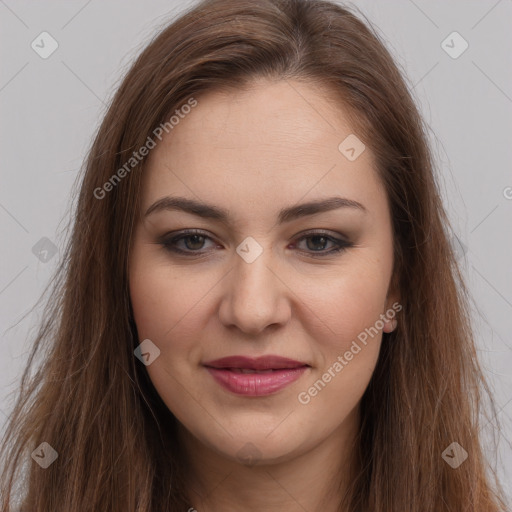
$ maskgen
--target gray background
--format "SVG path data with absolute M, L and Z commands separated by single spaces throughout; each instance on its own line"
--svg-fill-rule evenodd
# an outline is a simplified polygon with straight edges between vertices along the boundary
M 136 54 L 164 23 L 191 2 L 163 1 L 31 1 L 0 0 L 1 54 L 0 82 L 2 182 L 0 194 L 0 225 L 4 242 L 1 247 L 0 292 L 2 355 L 0 362 L 0 422 L 2 426 L 12 404 L 6 393 L 15 390 L 27 357 L 27 348 L 41 314 L 40 310 L 28 313 L 51 277 L 64 243 L 60 231 L 66 223 L 71 203 L 71 190 L 94 132 L 100 122 L 106 103 Z M 493 389 L 503 433 L 499 439 L 497 460 L 488 452 L 510 497 L 512 489 L 506 482 L 512 481 L 512 346 L 510 334 L 512 327 L 511 219 L 512 215 L 512 35 L 512 0 L 486 1 L 367 0 L 354 3 L 377 27 L 409 81 L 431 131 L 432 148 L 441 173 L 441 186 L 459 245 L 461 262 L 475 303 L 473 311 L 481 359 Z M 49 32 L 60 46 L 51 56 L 44 60 L 30 46 L 43 30 Z M 458 31 L 470 47 L 456 59 L 448 55 L 441 44 L 453 31 Z M 495 429 L 493 424 L 482 424 L 485 440 Z M 46 255 L 35 256 L 33 246 L 50 250 Z M 460 40 L 448 41 L 455 51 L 461 48 Z M 52 242 L 39 242 L 45 236 Z M 51 244 L 58 250 L 52 255 Z

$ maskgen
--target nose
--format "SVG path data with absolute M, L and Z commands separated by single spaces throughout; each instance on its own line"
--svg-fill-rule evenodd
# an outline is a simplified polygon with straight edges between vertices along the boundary
M 277 271 L 271 268 L 270 250 L 266 249 L 255 261 L 249 263 L 237 255 L 235 256 L 234 267 L 226 276 L 225 286 L 219 312 L 220 321 L 227 327 L 233 328 L 233 326 L 248 334 L 259 334 L 271 326 L 275 328 L 286 324 L 291 314 L 290 296 L 291 292 Z

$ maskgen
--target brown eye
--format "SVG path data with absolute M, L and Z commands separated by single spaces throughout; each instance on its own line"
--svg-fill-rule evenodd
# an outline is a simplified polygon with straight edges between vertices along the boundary
M 160 243 L 164 248 L 170 252 L 181 254 L 186 254 L 195 255 L 204 254 L 205 245 L 208 240 L 212 240 L 212 238 L 201 232 L 191 231 L 183 232 L 176 236 L 163 238 Z
M 315 233 L 309 233 L 298 240 L 301 241 L 306 241 L 304 252 L 308 253 L 313 257 L 322 257 L 334 254 L 353 246 L 352 243 L 342 239 L 339 239 L 322 232 L 317 232 Z M 330 243 L 332 248 L 327 251 Z
M 210 250 L 206 247 L 207 241 L 215 242 L 211 237 L 200 231 L 187 231 L 171 237 L 165 237 L 159 242 L 168 252 L 184 255 L 196 256 L 203 255 Z M 296 244 L 300 252 L 306 253 L 312 257 L 326 257 L 340 252 L 353 245 L 352 243 L 345 240 L 334 237 L 326 233 L 320 232 L 306 234 L 298 239 L 299 242 L 306 242 L 302 248 L 299 247 L 300 244 Z
M 192 250 L 197 250 L 202 248 L 204 244 L 205 237 L 201 235 L 188 235 L 183 237 L 182 236 L 181 240 L 184 240 L 186 248 Z M 189 245 L 187 241 L 191 242 Z

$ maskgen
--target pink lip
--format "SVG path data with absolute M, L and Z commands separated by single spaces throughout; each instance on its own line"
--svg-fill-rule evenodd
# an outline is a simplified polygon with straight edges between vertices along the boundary
M 309 368 L 308 364 L 278 356 L 263 356 L 255 359 L 243 356 L 231 356 L 204 363 L 205 367 L 219 384 L 232 393 L 248 396 L 262 396 L 274 393 L 284 388 L 299 378 Z M 243 373 L 239 370 L 255 370 L 255 373 Z

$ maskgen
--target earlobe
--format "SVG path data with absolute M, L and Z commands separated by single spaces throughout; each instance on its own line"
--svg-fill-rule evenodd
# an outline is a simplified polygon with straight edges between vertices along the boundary
M 390 293 L 387 297 L 387 306 L 384 314 L 385 318 L 384 323 L 383 332 L 389 333 L 394 331 L 397 327 L 398 321 L 396 317 L 402 309 L 399 296 L 395 293 Z
M 385 325 L 383 329 L 384 332 L 388 333 L 392 332 L 396 329 L 397 325 L 397 319 L 395 318 L 385 322 Z
M 383 332 L 389 333 L 394 331 L 397 327 L 398 323 L 396 316 L 402 309 L 399 293 L 399 284 L 397 271 L 394 271 L 389 284 L 388 292 L 386 296 L 386 309 L 384 314 L 386 318 L 384 327 L 383 328 Z

